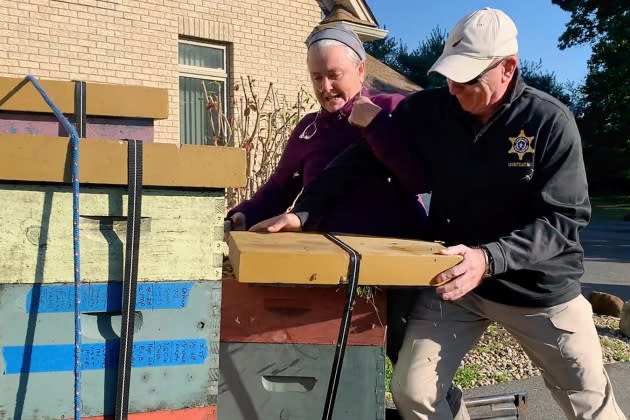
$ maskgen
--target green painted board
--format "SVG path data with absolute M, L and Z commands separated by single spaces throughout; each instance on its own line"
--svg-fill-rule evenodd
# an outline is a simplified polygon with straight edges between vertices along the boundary
M 221 280 L 224 198 L 223 191 L 145 189 L 142 198 L 142 219 L 140 232 L 138 279 L 155 281 L 170 280 Z M 73 282 L 72 192 L 69 186 L 0 184 L 0 283 L 26 283 Z M 80 256 L 82 282 L 120 281 L 123 276 L 126 229 L 127 191 L 124 187 L 100 188 L 80 188 Z
M 320 420 L 322 416 L 335 349 L 334 345 L 235 343 L 220 342 L 220 374 L 218 404 L 218 420 L 269 420 L 273 419 L 308 420 Z M 333 415 L 334 420 L 360 419 L 365 420 L 385 420 L 384 391 L 384 352 L 381 346 L 348 346 L 346 350 Z

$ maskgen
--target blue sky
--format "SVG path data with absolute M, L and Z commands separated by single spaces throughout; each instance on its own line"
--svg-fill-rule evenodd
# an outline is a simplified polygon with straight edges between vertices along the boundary
M 381 28 L 387 29 L 392 37 L 402 40 L 408 47 L 410 51 L 416 48 L 421 41 L 425 40 L 433 28 L 439 26 L 444 31 L 449 31 L 460 18 L 475 10 L 486 6 L 502 9 L 514 20 L 518 29 L 519 55 L 521 59 L 537 62 L 542 59 L 542 69 L 556 73 L 559 82 L 581 82 L 587 73 L 587 61 L 591 54 L 590 46 L 580 46 L 560 51 L 557 46 L 559 37 L 563 32 L 570 15 L 548 0 L 440 0 L 436 1 L 416 0 L 367 0 L 367 1 Z

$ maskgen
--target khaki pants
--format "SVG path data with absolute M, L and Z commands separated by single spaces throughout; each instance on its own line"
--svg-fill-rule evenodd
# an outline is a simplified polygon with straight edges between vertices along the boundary
M 456 302 L 441 301 L 433 289 L 425 289 L 420 293 L 407 327 L 406 334 L 392 380 L 392 392 L 395 403 L 403 419 L 453 419 L 445 397 L 455 373 L 465 355 L 476 343 L 491 321 L 497 321 L 516 338 L 530 358 L 543 372 L 543 377 L 546 385 L 567 417 L 571 419 L 597 419 L 604 420 L 625 419 L 615 400 L 608 377 L 603 367 L 600 343 L 592 318 L 592 310 L 587 300 L 581 295 L 566 303 L 548 308 L 534 308 L 507 306 L 490 301 L 471 293 Z
M 386 345 L 387 355 L 395 366 L 396 365 L 405 334 L 405 329 L 408 321 L 409 315 L 417 299 L 417 295 L 423 289 L 418 287 L 405 287 L 395 288 L 396 287 L 387 289 L 387 338 Z M 446 399 L 452 414 L 454 420 L 471 420 L 462 398 L 462 391 L 452 386 L 447 390 Z

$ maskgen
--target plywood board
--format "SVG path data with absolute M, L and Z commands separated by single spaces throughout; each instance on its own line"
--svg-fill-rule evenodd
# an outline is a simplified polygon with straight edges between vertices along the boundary
M 246 183 L 244 150 L 230 147 L 191 145 L 178 146 L 173 144 L 155 143 L 144 143 L 143 148 L 143 185 L 149 186 L 207 188 L 241 187 Z M 72 150 L 68 138 L 4 134 L 0 136 L 0 181 L 71 183 Z M 82 184 L 127 185 L 127 143 L 122 141 L 82 139 L 80 145 L 79 179 Z
M 136 117 L 159 119 L 163 119 L 168 118 L 168 90 L 164 89 L 142 86 L 121 85 L 93 83 L 88 83 L 86 87 L 86 111 L 88 115 L 101 116 Z
M 168 89 L 141 86 L 95 83 L 87 82 L 86 87 L 86 111 L 88 115 L 101 116 L 134 117 L 157 119 L 163 119 L 168 118 Z M 48 113 L 52 113 L 51 109 L 31 82 L 24 78 L 0 77 L 0 111 L 10 111 Z M 39 80 L 40 84 L 57 107 L 65 114 L 74 114 L 75 81 Z
M 181 409 L 216 404 L 218 390 L 220 306 L 221 302 L 221 282 L 139 282 L 135 318 L 129 408 L 131 412 Z M 72 285 L 60 284 L 0 284 L 0 407 L 0 419 L 67 419 L 72 418 L 74 373 L 74 315 Z M 121 323 L 120 306 L 121 287 L 115 283 L 84 285 L 82 289 L 82 346 L 81 353 L 82 375 L 82 414 L 87 417 L 113 414 L 115 406 L 120 327 Z M 157 416 L 153 418 L 176 418 Z
M 143 193 L 138 268 L 138 279 L 159 281 L 170 280 L 221 280 L 224 199 L 222 191 L 185 191 L 154 189 L 145 189 Z M 69 186 L 0 184 L 0 283 L 74 282 L 73 223 L 73 211 L 72 192 Z M 127 223 L 127 188 L 81 188 L 80 201 L 80 258 L 82 280 L 92 282 L 121 281 L 123 276 Z
M 52 113 L 50 107 L 45 101 L 32 83 L 25 78 L 14 78 L 0 77 L 0 111 L 39 112 Z M 40 83 L 50 98 L 61 111 L 65 114 L 70 114 L 74 112 L 74 82 L 69 81 L 47 80 L 40 80 Z
M 348 265 L 349 259 L 348 254 L 322 234 L 285 232 L 273 234 L 246 232 L 232 232 L 229 239 L 230 260 L 234 268 L 235 275 L 239 282 L 250 283 L 323 284 L 342 284 L 347 282 Z M 398 285 L 402 286 L 423 285 L 433 285 L 432 280 L 436 275 L 460 262 L 462 256 L 448 256 L 436 254 L 443 246 L 437 243 L 411 240 L 341 235 L 337 237 L 361 254 L 361 263 L 359 281 L 359 285 Z

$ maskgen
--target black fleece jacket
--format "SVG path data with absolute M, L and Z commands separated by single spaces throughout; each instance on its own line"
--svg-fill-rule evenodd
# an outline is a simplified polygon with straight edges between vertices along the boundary
M 481 124 L 461 108 L 457 100 L 446 88 L 422 91 L 407 97 L 392 114 L 382 111 L 364 131 L 366 142 L 350 148 L 337 158 L 322 175 L 306 188 L 294 209 L 307 225 L 309 218 L 325 214 L 335 201 L 360 184 L 367 173 L 390 171 L 412 192 L 432 191 L 429 219 L 432 239 L 442 241 L 448 245 L 486 246 L 492 257 L 494 276 L 485 280 L 474 292 L 485 298 L 505 304 L 521 306 L 551 306 L 569 301 L 580 293 L 579 280 L 583 273 L 583 252 L 578 232 L 588 224 L 591 211 L 579 132 L 571 112 L 555 98 L 529 86 L 517 75 L 505 101 L 487 124 Z

